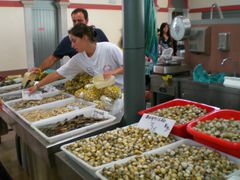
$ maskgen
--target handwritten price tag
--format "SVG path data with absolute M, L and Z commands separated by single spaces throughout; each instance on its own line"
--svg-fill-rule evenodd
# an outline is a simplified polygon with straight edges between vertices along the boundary
M 174 120 L 161 117 L 160 117 L 153 115 L 148 114 L 144 114 L 140 120 L 138 124 L 138 126 L 139 128 L 148 129 L 151 131 L 161 135 L 165 137 L 169 137 L 168 136 L 175 123 L 175 121 Z
M 92 115 L 92 117 L 97 118 L 105 118 L 106 114 L 106 112 L 95 109 L 94 108 Z

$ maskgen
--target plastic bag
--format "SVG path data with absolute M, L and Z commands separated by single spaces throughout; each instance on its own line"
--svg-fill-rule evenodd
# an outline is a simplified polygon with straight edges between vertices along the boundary
M 93 79 L 93 83 L 97 89 L 99 89 L 110 86 L 114 84 L 115 84 L 115 78 L 114 76 L 110 76 L 110 78 L 106 79 L 104 79 L 103 74 L 99 74 L 101 75 L 94 76 Z
M 162 56 L 161 54 L 160 59 L 167 60 L 171 60 L 172 59 L 173 49 L 171 48 L 166 48 L 168 49 L 163 49 Z
M 202 64 L 198 64 L 194 69 L 193 74 L 193 81 L 197 82 L 212 83 L 222 83 L 224 82 L 224 78 L 225 74 L 223 73 L 219 73 L 211 74 L 209 75 L 203 67 Z

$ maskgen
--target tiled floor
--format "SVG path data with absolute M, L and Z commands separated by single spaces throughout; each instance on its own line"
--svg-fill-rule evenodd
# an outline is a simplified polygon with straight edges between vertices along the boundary
M 19 164 L 17 159 L 15 145 L 15 135 L 14 131 L 10 131 L 7 135 L 2 136 L 2 141 L 0 145 L 0 160 L 6 170 L 13 180 L 30 180 L 24 171 Z M 1 180 L 1 175 L 0 178 Z

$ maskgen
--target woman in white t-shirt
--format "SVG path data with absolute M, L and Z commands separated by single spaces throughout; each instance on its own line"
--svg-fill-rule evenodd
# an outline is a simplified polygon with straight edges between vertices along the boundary
M 76 24 L 73 28 L 69 30 L 69 36 L 73 47 L 79 53 L 74 56 L 65 64 L 61 67 L 55 72 L 50 74 L 43 79 L 37 84 L 34 86 L 29 88 L 30 93 L 35 92 L 38 88 L 61 78 L 71 79 L 81 72 L 85 72 L 93 76 L 100 74 L 104 74 L 104 78 L 109 78 L 112 74 L 116 79 L 116 84 L 122 87 L 123 85 L 123 58 L 122 51 L 115 45 L 109 42 L 104 42 L 96 43 L 95 36 L 94 28 L 90 26 L 83 24 Z

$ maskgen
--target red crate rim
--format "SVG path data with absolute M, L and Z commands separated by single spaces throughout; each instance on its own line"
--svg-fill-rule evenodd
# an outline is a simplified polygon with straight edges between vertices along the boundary
M 157 109 L 165 108 L 167 107 L 162 107 L 170 104 L 171 104 L 175 102 L 181 102 L 186 103 L 186 105 L 188 104 L 195 105 L 200 108 L 202 108 L 206 107 L 204 108 L 213 109 L 211 110 L 204 115 L 204 116 L 209 115 L 208 114 L 216 111 L 220 109 L 219 108 L 214 106 L 212 106 L 202 103 L 200 103 L 188 100 L 177 98 L 172 100 L 171 100 L 160 104 L 146 109 L 144 110 L 139 111 L 138 113 L 139 115 L 143 115 L 144 113 L 148 113 L 156 110 Z M 202 116 L 195 119 L 192 119 L 192 120 L 184 124 L 174 125 L 174 129 L 175 128 L 179 129 L 185 126 L 191 122 L 197 120 L 202 117 L 204 117 Z M 177 106 L 179 105 L 175 105 L 173 106 Z M 180 104 L 179 106 L 181 106 Z M 169 107 L 171 107 L 170 105 Z M 199 107 L 200 105 L 201 107 Z M 203 105 L 204 107 L 202 107 Z
M 205 139 L 206 141 L 211 142 L 215 144 L 221 144 L 223 146 L 234 148 L 240 148 L 240 142 L 233 142 L 229 141 L 219 138 L 216 137 L 209 134 L 204 133 L 200 131 L 193 129 L 193 127 L 195 127 L 199 120 L 200 121 L 209 121 L 213 119 L 207 119 L 210 115 L 210 117 L 216 114 L 226 112 L 236 112 L 240 114 L 240 111 L 227 109 L 222 109 L 224 110 L 219 110 L 208 114 L 205 116 L 199 118 L 195 121 L 190 122 L 187 126 L 187 132 L 189 133 L 194 137 L 201 138 L 203 140 Z

